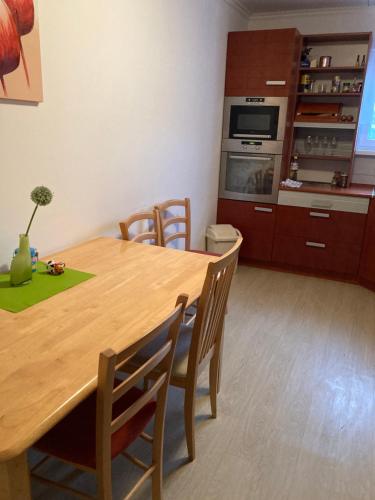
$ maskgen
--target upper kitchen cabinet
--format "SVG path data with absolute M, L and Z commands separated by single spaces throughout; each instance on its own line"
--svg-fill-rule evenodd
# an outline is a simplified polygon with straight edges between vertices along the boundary
M 228 33 L 228 39 L 226 81 L 225 96 L 246 96 L 250 95 L 263 96 L 283 96 L 287 97 L 296 90 L 296 74 L 299 62 L 301 38 L 298 29 L 291 29 L 265 30 Z

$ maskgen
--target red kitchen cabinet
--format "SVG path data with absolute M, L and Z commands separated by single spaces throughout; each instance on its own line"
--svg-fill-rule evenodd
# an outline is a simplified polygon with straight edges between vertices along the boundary
M 364 233 L 366 222 L 366 215 L 362 214 L 329 210 L 287 206 L 279 205 L 277 212 L 277 234 L 296 236 L 305 236 L 314 239 L 344 243 L 361 245 Z
M 273 249 L 273 261 L 277 264 L 303 270 L 337 274 L 352 279 L 356 277 L 358 273 L 363 238 L 367 215 L 354 213 L 286 206 L 279 205 L 277 211 L 275 237 Z
M 225 96 L 244 96 L 248 95 L 269 96 L 288 96 L 294 91 L 297 65 L 299 59 L 300 37 L 298 30 L 293 28 L 289 29 L 266 30 L 237 32 L 229 33 L 228 38 L 226 84 Z M 285 85 L 267 85 L 267 81 L 286 81 Z
M 239 230 L 243 237 L 243 241 L 240 252 L 240 257 L 255 261 L 270 262 L 272 255 L 272 246 L 275 222 L 276 206 L 271 204 L 257 203 L 223 199 L 218 200 L 217 222 L 220 224 L 231 224 Z
M 361 259 L 360 272 L 360 282 L 366 286 L 375 289 L 375 200 L 373 200 L 370 205 L 367 221 L 366 229 L 363 248 Z
M 357 275 L 361 250 L 361 246 L 353 244 L 344 244 L 337 242 L 329 241 L 319 238 L 294 237 L 282 235 L 276 235 L 274 243 L 273 258 L 274 262 L 282 265 L 287 266 L 304 271 L 331 273 L 344 276 L 348 278 L 353 278 Z

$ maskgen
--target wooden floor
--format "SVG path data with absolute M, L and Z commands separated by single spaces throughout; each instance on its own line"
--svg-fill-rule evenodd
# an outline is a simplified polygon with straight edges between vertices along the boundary
M 165 500 L 373 500 L 375 496 L 375 294 L 354 285 L 240 266 L 234 280 L 226 325 L 223 382 L 219 400 L 218 419 L 209 418 L 209 399 L 207 391 L 207 378 L 203 376 L 197 410 L 197 460 L 187 465 L 183 426 L 182 393 L 173 388 L 170 393 L 166 430 L 165 461 Z M 122 457 L 113 463 L 114 499 L 123 497 L 127 487 L 138 476 Z M 43 500 L 68 499 L 69 497 L 33 484 L 34 497 Z M 54 462 L 47 470 L 56 477 L 69 476 L 69 469 Z M 93 490 L 93 482 L 85 476 L 77 478 L 73 474 L 74 484 Z M 144 500 L 151 497 L 147 485 L 136 498 Z M 135 448 L 141 456 L 146 456 L 144 444 Z

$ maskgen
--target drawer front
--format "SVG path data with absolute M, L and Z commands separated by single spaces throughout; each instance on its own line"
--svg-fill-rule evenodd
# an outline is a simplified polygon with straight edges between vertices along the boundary
M 356 245 L 361 245 L 364 233 L 366 222 L 366 215 L 362 214 L 341 212 L 337 211 L 283 206 L 278 206 L 277 215 L 276 234 L 292 236 L 299 236 L 318 241 L 344 243 Z
M 276 216 L 276 205 L 262 203 L 246 202 L 224 199 L 219 199 L 218 204 L 218 223 L 229 223 L 237 227 L 237 225 L 260 232 L 273 233 Z
M 369 206 L 369 199 L 360 197 L 335 195 L 327 195 L 311 193 L 299 192 L 283 191 L 279 191 L 278 204 L 282 205 L 298 207 L 303 207 L 316 209 L 331 210 L 342 212 L 350 212 L 362 214 L 367 214 Z
M 353 277 L 357 275 L 361 250 L 361 245 L 346 244 L 309 239 L 302 237 L 295 237 L 283 235 L 276 235 L 273 250 L 273 260 L 277 263 L 314 271 L 327 272 L 332 272 Z

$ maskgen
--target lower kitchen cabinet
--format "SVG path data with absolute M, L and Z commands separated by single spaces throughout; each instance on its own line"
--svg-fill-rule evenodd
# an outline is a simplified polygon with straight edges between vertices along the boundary
M 273 259 L 274 263 L 299 269 L 319 272 L 339 274 L 352 279 L 357 277 L 360 260 L 364 231 L 366 223 L 366 215 L 357 213 L 284 206 L 280 205 L 277 210 L 277 216 L 275 238 L 273 248 Z
M 344 244 L 336 241 L 326 241 L 320 238 L 310 239 L 306 237 L 296 237 L 281 235 L 276 235 L 274 243 L 273 259 L 275 263 L 302 270 L 337 274 L 353 278 L 357 275 L 362 246 L 353 244 Z
M 360 272 L 360 280 L 363 284 L 372 288 L 375 288 L 375 200 L 373 200 L 370 205 L 363 248 L 361 261 Z
M 375 285 L 375 199 L 371 206 L 369 216 L 365 213 L 345 212 L 338 210 L 328 210 L 286 205 L 274 205 L 223 199 L 218 201 L 217 223 L 231 224 L 240 230 L 244 238 L 239 257 L 253 261 L 263 262 L 272 266 L 313 273 L 329 275 L 352 280 L 358 278 L 360 267 L 360 279 L 364 282 Z M 367 232 L 363 251 L 363 244 L 367 218 Z
M 270 262 L 272 257 L 272 250 L 274 230 L 276 214 L 276 206 L 271 204 L 258 203 L 224 199 L 218 199 L 217 223 L 222 224 L 231 224 L 239 230 L 243 237 L 243 241 L 240 252 L 240 257 L 256 261 L 265 262 Z

